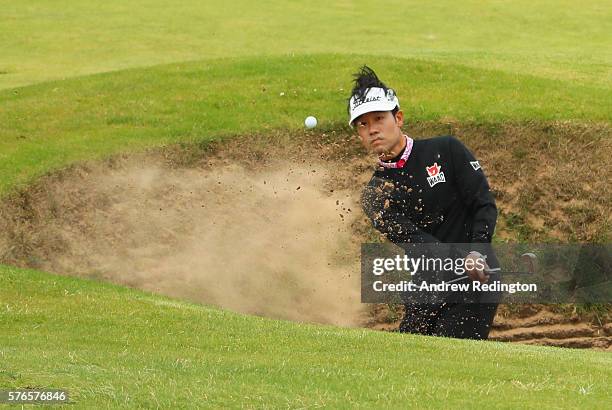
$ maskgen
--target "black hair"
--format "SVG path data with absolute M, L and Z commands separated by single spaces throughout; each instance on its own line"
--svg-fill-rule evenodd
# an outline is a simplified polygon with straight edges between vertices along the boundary
M 358 99 L 364 99 L 369 88 L 382 88 L 386 94 L 388 88 L 378 77 L 372 69 L 366 65 L 363 65 L 357 73 L 353 74 L 354 80 L 354 85 L 348 100 L 347 110 L 350 115 L 350 99 L 354 96 Z M 391 112 L 394 116 L 400 108 L 396 106 Z

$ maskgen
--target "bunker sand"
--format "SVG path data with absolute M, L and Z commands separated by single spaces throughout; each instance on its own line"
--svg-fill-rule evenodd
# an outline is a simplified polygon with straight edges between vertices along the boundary
M 7 196 L 0 205 L 0 261 L 67 275 L 91 277 L 246 313 L 291 320 L 353 326 L 365 326 L 392 329 L 393 325 L 386 325 L 385 310 L 359 303 L 359 244 L 379 240 L 361 211 L 359 193 L 373 171 L 374 160 L 363 152 L 356 137 L 342 132 L 241 136 L 213 143 L 165 147 L 138 154 L 117 156 L 101 162 L 78 164 L 45 176 L 26 189 Z M 509 125 L 505 124 L 465 125 L 446 120 L 439 123 L 414 125 L 406 130 L 411 136 L 455 134 L 476 153 L 496 194 L 500 217 L 496 235 L 507 240 L 603 240 L 610 235 L 610 171 L 606 161 L 611 153 L 609 127 L 562 123 Z M 505 316 L 501 332 L 522 324 Z M 533 340 L 513 334 L 499 334 L 499 340 Z

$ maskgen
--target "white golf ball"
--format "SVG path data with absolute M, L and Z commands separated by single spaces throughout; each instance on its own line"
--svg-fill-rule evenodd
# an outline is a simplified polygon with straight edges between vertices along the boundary
M 317 124 L 317 119 L 313 116 L 308 116 L 305 120 L 305 126 L 310 129 L 314 128 Z

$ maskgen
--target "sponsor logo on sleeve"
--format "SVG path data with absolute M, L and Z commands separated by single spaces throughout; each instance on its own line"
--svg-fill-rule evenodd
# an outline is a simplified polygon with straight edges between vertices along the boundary
M 432 187 L 439 183 L 446 182 L 444 174 L 441 170 L 442 167 L 435 162 L 433 165 L 428 167 L 426 165 L 426 170 L 429 176 L 428 176 L 427 180 L 431 188 Z
M 474 170 L 476 170 L 481 169 L 481 165 L 480 167 L 479 161 L 470 161 L 470 163 Z

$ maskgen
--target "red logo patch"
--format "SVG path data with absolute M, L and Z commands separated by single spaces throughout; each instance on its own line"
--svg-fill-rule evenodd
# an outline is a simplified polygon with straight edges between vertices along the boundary
M 441 172 L 442 167 L 435 162 L 432 166 L 426 166 L 426 170 L 428 174 L 427 180 L 431 188 L 432 187 L 439 183 L 443 183 L 446 182 L 444 172 Z
M 430 177 L 434 177 L 434 176 L 438 175 L 441 169 L 441 166 L 438 165 L 436 161 L 432 166 L 428 167 L 426 167 L 427 172 Z

